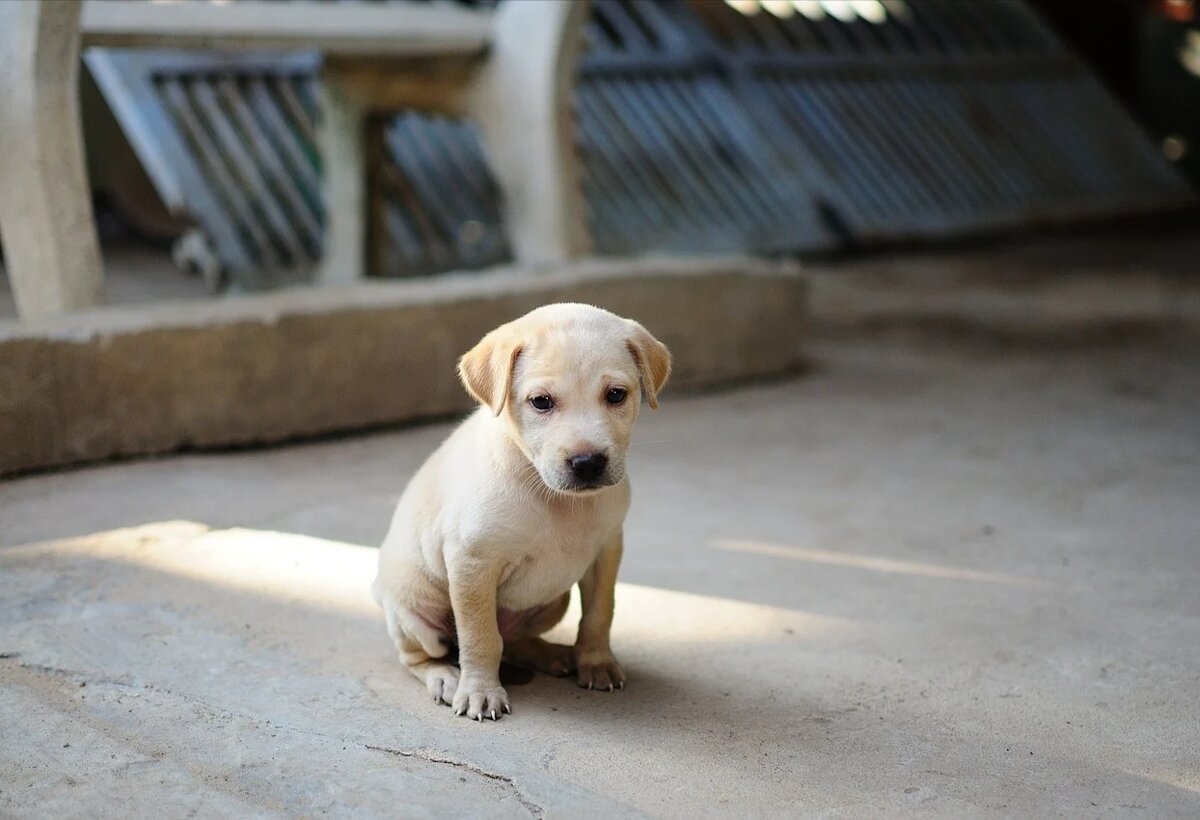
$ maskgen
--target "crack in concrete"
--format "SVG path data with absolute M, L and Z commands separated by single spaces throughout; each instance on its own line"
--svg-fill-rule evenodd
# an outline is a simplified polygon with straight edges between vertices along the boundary
M 168 696 L 198 705 L 214 713 L 247 720 L 285 731 L 294 732 L 336 742 L 356 742 L 350 739 L 277 723 L 263 717 L 240 713 L 217 706 L 203 699 L 177 692 L 152 684 L 86 673 L 82 671 L 22 661 L 18 652 L 0 654 L 0 659 L 16 659 L 20 668 L 46 675 L 84 681 L 94 685 L 105 685 L 129 689 L 138 689 Z M 471 763 L 438 756 L 423 750 L 405 750 L 363 743 L 364 748 L 397 756 L 453 767 L 502 784 L 507 788 L 533 818 L 539 820 L 544 817 L 545 811 L 541 806 L 527 797 L 517 786 L 511 777 L 486 770 Z
M 516 785 L 513 778 L 483 769 L 471 763 L 438 756 L 424 750 L 405 750 L 368 744 L 364 744 L 365 748 L 405 758 L 422 760 L 431 763 L 451 766 L 503 784 L 511 791 L 514 796 L 533 818 L 543 818 L 545 813 L 542 807 L 527 797 Z

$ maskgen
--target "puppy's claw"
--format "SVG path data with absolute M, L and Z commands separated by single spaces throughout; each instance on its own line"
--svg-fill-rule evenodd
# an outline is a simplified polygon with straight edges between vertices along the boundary
M 464 714 L 470 719 L 480 723 L 489 719 L 496 721 L 500 719 L 502 710 L 507 706 L 507 692 L 500 686 L 484 684 L 480 685 L 469 682 L 465 684 L 460 683 L 455 694 L 455 708 L 457 714 Z
M 619 688 L 623 688 L 625 676 L 622 667 L 611 655 L 581 659 L 577 677 L 577 682 L 580 687 L 591 690 L 612 692 Z
M 502 711 L 507 714 L 512 714 L 512 710 L 510 705 L 507 703 L 502 704 Z

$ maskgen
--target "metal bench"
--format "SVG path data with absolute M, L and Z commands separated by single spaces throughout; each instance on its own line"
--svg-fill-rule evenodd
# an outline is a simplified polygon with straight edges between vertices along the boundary
M 349 4 L 247 0 L 230 5 L 205 2 L 148 3 L 141 0 L 20 0 L 0 5 L 0 73 L 8 86 L 0 101 L 0 225 L 9 276 L 21 318 L 70 312 L 103 303 L 103 273 L 84 167 L 77 90 L 80 48 L 89 45 L 271 51 L 320 51 L 324 56 L 321 88 L 322 118 L 318 138 L 324 167 L 323 190 L 328 214 L 319 283 L 345 282 L 361 276 L 365 266 L 365 123 L 373 113 L 406 108 L 470 118 L 479 126 L 490 165 L 501 189 L 510 244 L 517 262 L 538 267 L 583 254 L 591 247 L 579 191 L 569 101 L 589 3 L 558 0 L 506 3 L 495 11 L 453 5 L 400 2 Z

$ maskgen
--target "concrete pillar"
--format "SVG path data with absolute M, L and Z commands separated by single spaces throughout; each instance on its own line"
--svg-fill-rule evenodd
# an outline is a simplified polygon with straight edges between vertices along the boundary
M 501 3 L 494 15 L 490 55 L 469 97 L 470 114 L 482 130 L 487 157 L 503 194 L 506 221 L 516 261 L 530 265 L 555 264 L 590 252 L 591 243 L 580 185 L 580 171 L 574 140 L 574 118 L 571 101 L 582 42 L 582 27 L 590 10 L 587 0 L 533 0 Z
M 322 190 L 325 206 L 324 248 L 314 281 L 322 285 L 346 284 L 366 275 L 366 240 L 367 208 L 366 127 L 368 111 L 358 95 L 352 92 L 352 80 L 336 70 L 327 69 L 322 72 L 320 87 L 320 119 L 317 130 L 318 147 L 322 165 Z
M 84 162 L 78 90 L 81 0 L 18 0 L 0 3 L 0 77 L 5 81 L 0 97 L 0 237 L 19 315 L 23 318 L 65 313 L 103 303 L 103 271 Z

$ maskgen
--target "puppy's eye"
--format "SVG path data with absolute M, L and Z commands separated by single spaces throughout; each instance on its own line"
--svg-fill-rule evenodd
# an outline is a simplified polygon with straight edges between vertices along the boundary
M 609 404 L 616 405 L 622 404 L 625 400 L 627 396 L 627 389 L 619 387 L 615 387 L 609 389 L 606 395 L 606 400 Z
M 548 395 L 537 395 L 530 399 L 530 403 L 537 412 L 546 412 L 552 409 L 554 405 L 553 400 Z

